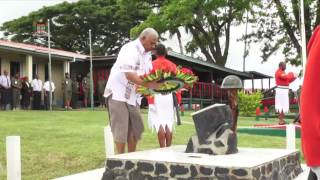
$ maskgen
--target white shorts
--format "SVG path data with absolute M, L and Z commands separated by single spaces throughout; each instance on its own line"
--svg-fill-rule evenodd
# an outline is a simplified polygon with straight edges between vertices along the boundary
M 276 112 L 282 113 L 280 112 L 287 113 L 289 112 L 289 97 L 288 92 L 289 94 L 289 88 L 283 87 L 284 88 L 280 87 L 278 87 L 276 88 L 275 101 L 275 108 Z
M 171 133 L 174 125 L 175 117 L 175 113 L 173 103 L 173 97 L 171 93 L 166 95 L 156 94 L 154 96 L 154 103 L 153 105 L 149 105 L 148 119 L 149 127 L 156 130 L 156 132 L 158 132 L 161 126 L 165 132 L 165 130 L 166 125 Z

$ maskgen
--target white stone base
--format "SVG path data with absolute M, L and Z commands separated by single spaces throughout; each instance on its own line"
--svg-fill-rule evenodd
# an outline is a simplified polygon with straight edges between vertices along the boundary
M 106 169 L 103 180 L 112 179 L 116 177 L 127 179 L 143 178 L 174 179 L 204 178 L 223 179 L 227 178 L 236 179 L 280 179 L 295 179 L 302 171 L 300 164 L 300 158 L 298 150 L 284 149 L 247 148 L 239 148 L 239 153 L 227 155 L 216 155 L 218 156 L 195 153 L 184 153 L 186 146 L 182 145 L 166 148 L 150 150 L 111 156 L 107 160 L 106 165 Z
M 140 160 L 160 162 L 166 162 L 186 164 L 192 164 L 213 166 L 226 167 L 253 167 L 258 166 L 262 164 L 288 155 L 296 152 L 296 150 L 286 149 L 277 149 L 255 148 L 239 148 L 239 153 L 227 155 L 216 155 L 218 156 L 196 153 L 184 153 L 186 146 L 184 145 L 178 145 L 170 147 L 136 152 L 117 155 L 110 156 L 109 159 L 113 159 L 126 160 L 126 159 L 133 160 Z

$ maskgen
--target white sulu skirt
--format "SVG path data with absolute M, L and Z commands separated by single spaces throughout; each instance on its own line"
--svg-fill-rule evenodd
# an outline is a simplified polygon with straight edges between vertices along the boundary
M 289 91 L 288 87 L 278 87 L 276 88 L 275 99 L 275 108 L 276 112 L 281 113 L 281 112 L 286 113 L 290 112 L 289 111 L 289 94 L 288 96 Z
M 148 120 L 149 128 L 155 129 L 157 133 L 158 132 L 160 128 L 161 125 L 165 131 L 165 126 L 167 126 L 171 133 L 173 128 L 175 119 L 175 115 L 173 103 L 173 97 L 171 93 L 170 94 L 164 95 L 158 94 L 154 95 L 154 103 L 153 105 L 149 105 Z

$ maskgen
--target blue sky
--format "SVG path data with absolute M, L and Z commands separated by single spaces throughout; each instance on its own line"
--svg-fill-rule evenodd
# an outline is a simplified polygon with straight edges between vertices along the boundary
M 35 11 L 45 6 L 50 6 L 59 3 L 63 2 L 65 0 L 0 0 L 0 25 L 5 22 L 24 16 L 28 15 L 30 12 Z M 275 71 L 278 67 L 278 63 L 284 58 L 280 52 L 276 53 L 275 55 L 271 56 L 268 62 L 261 64 L 261 61 L 259 47 L 258 45 L 251 45 L 249 55 L 246 59 L 246 71 L 257 71 L 268 75 L 273 76 Z M 237 70 L 242 71 L 243 69 L 243 56 L 244 42 L 237 42 L 236 40 L 241 37 L 245 30 L 244 26 L 233 27 L 231 34 L 231 41 L 230 46 L 229 55 L 226 67 Z M 177 39 L 175 36 L 170 39 L 164 42 L 165 45 L 172 48 L 175 51 L 179 52 L 178 43 Z M 291 86 L 292 89 L 297 89 L 302 80 L 296 80 Z M 288 66 L 286 71 L 299 71 L 302 67 L 294 67 Z M 182 40 L 185 44 L 191 37 L 185 34 L 184 35 Z M 255 80 L 255 87 L 258 88 L 261 86 L 261 80 Z M 251 80 L 244 83 L 246 88 L 251 88 Z M 264 87 L 268 87 L 268 80 L 264 80 L 263 85 Z M 275 86 L 274 85 L 274 80 L 271 80 L 271 87 Z M 78 0 L 68 0 L 69 2 L 73 2 Z M 0 31 L 0 37 L 2 37 L 2 33 Z

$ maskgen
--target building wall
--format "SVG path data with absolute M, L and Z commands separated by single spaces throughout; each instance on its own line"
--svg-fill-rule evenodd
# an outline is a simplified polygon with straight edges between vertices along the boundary
M 21 54 L 8 53 L 1 51 L 0 50 L 1 66 L 1 74 L 3 74 L 3 71 L 6 70 L 8 71 L 8 74 L 10 74 L 10 62 L 12 61 L 21 63 L 21 64 L 25 62 L 25 56 Z M 22 71 L 21 73 L 23 73 Z
M 63 102 L 62 97 L 61 84 L 64 77 L 64 72 L 63 67 L 64 61 L 59 59 L 56 59 L 52 58 L 52 80 L 54 83 L 56 87 L 53 104 L 55 104 L 61 107 Z M 10 75 L 10 62 L 19 62 L 20 64 L 20 76 L 26 76 L 27 67 L 27 63 L 26 56 L 28 55 L 19 54 L 12 52 L 6 52 L 0 51 L 1 65 L 1 73 L 2 75 L 4 70 L 7 70 Z M 38 68 L 38 72 L 39 78 L 44 84 L 45 80 L 45 66 L 48 62 L 48 58 L 42 57 L 34 56 L 32 58 L 33 60 L 32 64 L 37 64 Z M 32 79 L 32 77 L 28 77 L 30 82 Z M 43 96 L 42 94 L 42 98 L 43 100 Z
M 55 93 L 54 96 L 56 105 L 62 106 L 63 104 L 62 86 L 62 82 L 64 78 L 63 66 L 63 62 L 62 61 L 58 61 L 60 62 L 52 63 L 52 80 L 54 83 L 56 87 Z
M 54 99 L 53 104 L 60 106 L 62 106 L 63 101 L 62 98 L 62 90 L 61 92 L 62 86 L 62 82 L 64 78 L 63 65 L 63 63 L 64 61 L 52 59 L 52 80 L 54 83 L 56 88 L 54 94 Z M 38 73 L 40 80 L 42 80 L 43 84 L 45 81 L 45 65 L 49 63 L 48 59 L 44 58 L 37 57 L 33 57 L 33 64 L 37 64 L 38 66 Z

